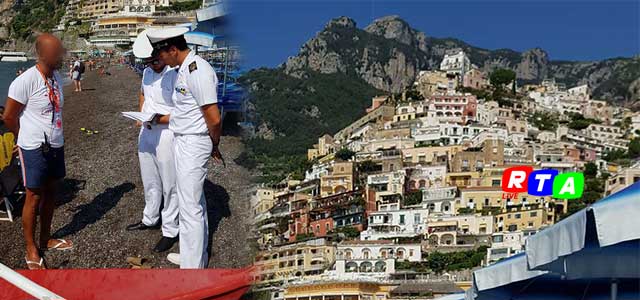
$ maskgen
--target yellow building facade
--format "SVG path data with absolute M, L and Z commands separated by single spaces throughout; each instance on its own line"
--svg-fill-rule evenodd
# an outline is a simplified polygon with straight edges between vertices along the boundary
M 260 252 L 257 256 L 254 264 L 257 268 L 256 281 L 263 283 L 279 281 L 290 278 L 321 274 L 327 268 L 335 262 L 335 247 L 324 239 L 317 239 L 280 246 L 269 251 Z
M 312 283 L 291 285 L 286 288 L 284 295 L 285 300 L 384 300 L 389 299 L 390 292 L 398 285 L 394 285 L 383 283 L 360 281 L 362 282 L 348 281 L 336 281 L 332 282 L 318 282 Z
M 321 181 L 320 188 L 321 198 L 329 195 L 341 193 L 353 190 L 354 182 L 354 166 L 353 162 L 335 162 L 331 169 L 330 173 L 321 177 Z

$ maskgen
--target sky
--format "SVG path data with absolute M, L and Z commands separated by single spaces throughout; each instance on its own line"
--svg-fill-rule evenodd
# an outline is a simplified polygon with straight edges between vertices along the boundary
M 474 46 L 490 49 L 508 48 L 521 51 L 536 47 L 546 49 L 551 60 L 594 60 L 622 56 L 628 57 L 640 54 L 640 0 L 613 1 L 543 0 L 538 1 L 526 0 L 471 1 L 367 0 L 320 1 L 316 0 L 227 0 L 230 8 L 232 34 L 244 53 L 244 67 L 248 69 L 259 67 L 274 67 L 286 61 L 287 57 L 295 55 L 303 44 L 321 30 L 330 19 L 340 16 L 347 16 L 355 20 L 358 27 L 363 28 L 377 18 L 389 15 L 399 15 L 413 27 L 429 36 L 458 38 Z

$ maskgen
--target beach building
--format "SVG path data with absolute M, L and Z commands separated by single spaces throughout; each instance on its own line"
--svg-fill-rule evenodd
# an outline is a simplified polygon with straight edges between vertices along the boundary
M 443 187 L 445 182 L 447 170 L 447 166 L 443 163 L 442 165 L 424 166 L 418 165 L 405 168 L 406 178 L 406 190 L 410 192 L 417 190 L 424 190 Z
M 498 232 L 491 235 L 491 247 L 487 249 L 486 265 L 491 264 L 502 259 L 509 257 L 524 251 L 525 244 L 526 240 L 529 236 L 533 235 L 538 231 L 525 229 L 526 230 L 519 230 L 511 232 Z
M 97 47 L 108 48 L 112 48 L 116 47 L 125 48 L 130 47 L 135 39 L 143 30 L 151 28 L 158 28 L 166 26 L 173 26 L 193 22 L 193 18 L 185 17 L 155 17 L 139 14 L 114 14 L 116 15 L 105 16 L 97 19 L 92 27 L 92 32 L 89 40 L 91 44 Z
M 451 170 L 453 172 L 473 172 L 477 171 L 480 172 L 487 166 L 492 166 L 504 165 L 504 141 L 500 140 L 485 140 L 481 148 L 469 148 L 463 151 L 456 153 L 450 162 Z
M 431 71 L 420 71 L 414 83 L 414 86 L 419 93 L 424 97 L 427 98 L 437 93 L 444 93 L 447 91 L 455 91 L 458 85 L 458 75 L 444 71 L 436 70 Z
M 366 241 L 364 240 L 351 240 L 342 242 L 337 245 L 335 271 L 338 276 L 350 273 L 395 273 L 395 260 L 415 262 L 422 260 L 421 244 L 397 244 L 387 240 Z
M 391 284 L 386 284 L 380 281 L 352 280 L 347 281 L 343 280 L 324 280 L 320 281 L 315 281 L 296 283 L 291 284 L 287 286 L 284 295 L 284 300 L 387 300 L 391 291 L 396 286 Z
M 257 268 L 256 280 L 260 282 L 271 282 L 310 275 L 316 275 L 321 273 L 335 261 L 335 248 L 330 241 L 323 238 L 319 238 L 306 241 L 287 244 L 272 248 L 271 250 L 261 252 L 256 256 L 255 265 Z
M 487 77 L 486 73 L 477 68 L 472 68 L 464 74 L 462 86 L 477 89 L 485 89 L 489 85 L 489 81 Z
M 346 161 L 336 162 L 331 166 L 327 175 L 320 176 L 320 195 L 323 197 L 333 194 L 337 194 L 345 192 L 352 191 L 354 186 L 355 167 L 353 162 Z
M 453 74 L 457 74 L 463 77 L 467 71 L 471 69 L 471 63 L 469 58 L 462 49 L 453 49 L 446 52 L 443 59 L 440 64 L 440 70 Z
M 408 238 L 422 235 L 426 229 L 426 221 L 429 214 L 429 210 L 425 208 L 400 208 L 396 205 L 390 204 L 381 204 L 378 211 L 368 213 L 368 218 L 367 229 L 360 233 L 360 240 L 376 240 L 397 238 L 404 237 Z
M 332 136 L 326 134 L 319 138 L 318 139 L 318 143 L 313 145 L 314 148 L 308 149 L 308 160 L 312 160 L 326 155 L 334 152 L 333 143 L 334 141 Z
M 610 195 L 615 193 L 636 182 L 640 181 L 640 161 L 638 161 L 629 167 L 623 168 L 617 172 L 613 174 L 606 180 L 605 187 L 605 195 Z
M 444 247 L 456 247 L 473 248 L 480 244 L 488 245 L 490 242 L 488 235 L 494 232 L 494 216 L 477 214 L 465 214 L 463 215 L 444 215 L 429 217 L 427 221 L 427 232 L 424 234 L 428 241 L 427 245 L 431 248 Z
M 434 104 L 436 118 L 440 121 L 445 121 L 465 123 L 470 120 L 476 120 L 477 108 L 477 100 L 475 96 L 469 93 L 446 92 L 448 93 L 432 95 L 429 99 L 430 103 Z

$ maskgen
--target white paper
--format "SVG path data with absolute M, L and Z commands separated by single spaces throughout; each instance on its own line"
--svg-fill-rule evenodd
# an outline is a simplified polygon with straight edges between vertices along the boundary
M 127 118 L 137 121 L 144 122 L 149 122 L 153 120 L 153 118 L 158 114 L 154 113 L 134 112 L 122 112 L 122 115 Z

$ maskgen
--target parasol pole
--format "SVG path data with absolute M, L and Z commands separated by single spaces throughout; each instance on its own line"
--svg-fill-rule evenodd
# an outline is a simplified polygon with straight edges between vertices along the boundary
M 617 300 L 618 284 L 617 278 L 616 280 L 614 277 L 611 281 L 611 300 Z

